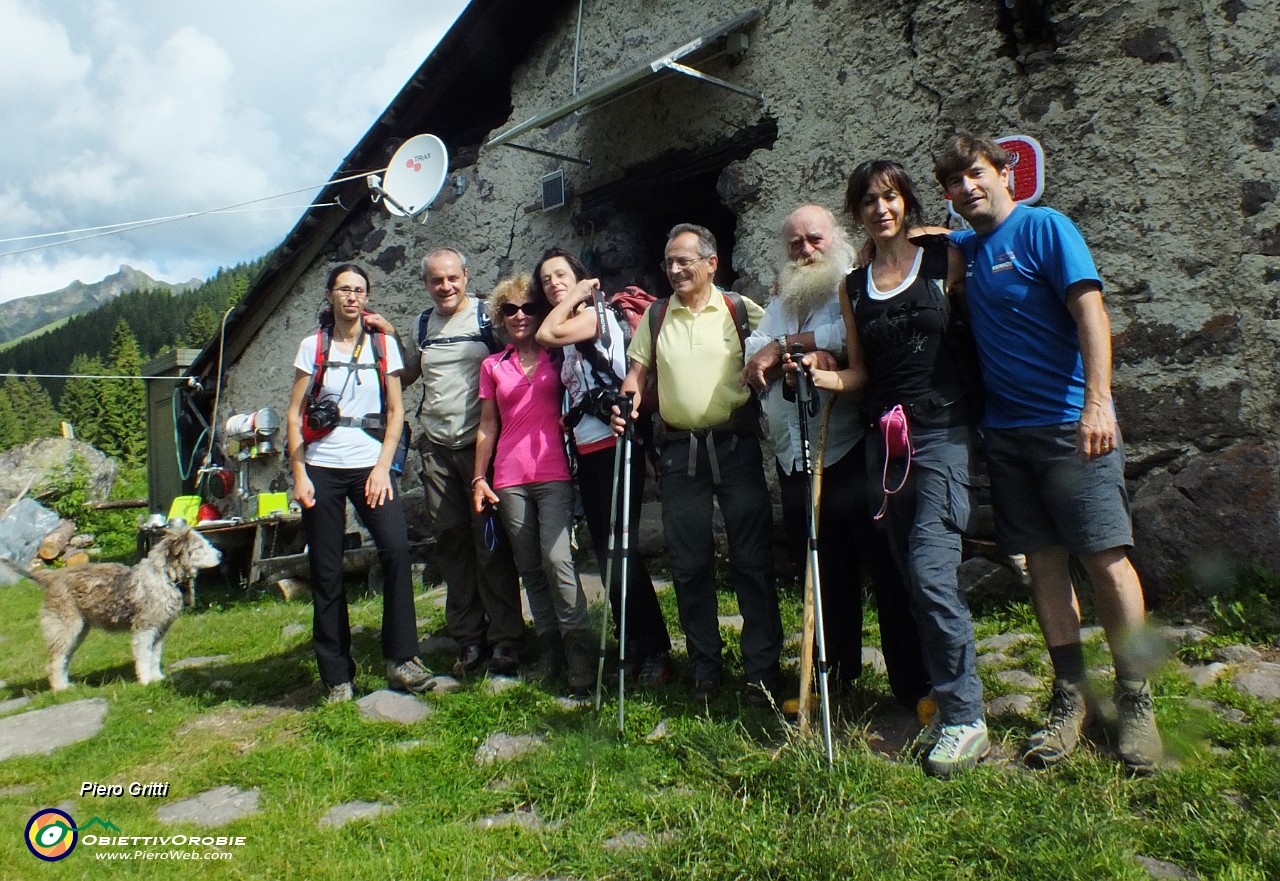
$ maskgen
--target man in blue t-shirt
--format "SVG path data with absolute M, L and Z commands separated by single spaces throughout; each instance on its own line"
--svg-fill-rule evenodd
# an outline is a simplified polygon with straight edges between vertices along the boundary
M 935 161 L 935 176 L 972 230 L 953 234 L 953 241 L 964 253 L 967 267 L 965 285 L 986 393 L 983 442 L 989 465 L 998 540 L 1004 552 L 1026 554 L 1036 611 L 1056 673 L 1049 722 L 1030 739 L 1025 761 L 1038 767 L 1054 764 L 1075 748 L 1094 711 L 1085 683 L 1079 604 L 1068 569 L 1069 554 L 1078 558 L 1094 585 L 1098 614 L 1113 652 L 1119 720 L 1118 752 L 1132 771 L 1150 771 L 1162 753 L 1148 682 L 1149 662 L 1134 642 L 1145 621 L 1143 587 L 1127 555 L 1132 536 L 1123 470 L 1123 448 L 1111 395 L 1111 335 L 1098 272 L 1080 232 L 1067 217 L 1049 208 L 1017 205 L 1009 192 L 1010 155 L 991 139 L 961 135 L 951 139 Z

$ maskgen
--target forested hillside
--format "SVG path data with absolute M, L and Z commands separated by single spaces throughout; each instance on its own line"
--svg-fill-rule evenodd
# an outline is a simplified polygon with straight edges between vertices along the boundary
M 142 363 L 173 346 L 201 348 L 215 336 L 223 313 L 241 298 L 263 264 L 261 260 L 221 270 L 193 292 L 176 294 L 162 291 L 131 291 L 98 308 L 71 318 L 65 325 L 0 352 L 0 373 L 16 373 L 22 376 L 6 378 L 0 388 L 0 451 L 37 437 L 56 435 L 63 420 L 72 423 L 77 437 L 124 461 L 139 461 L 145 453 L 145 397 L 141 380 L 71 379 L 35 379 L 26 374 L 67 374 L 82 378 L 97 375 L 140 376 Z

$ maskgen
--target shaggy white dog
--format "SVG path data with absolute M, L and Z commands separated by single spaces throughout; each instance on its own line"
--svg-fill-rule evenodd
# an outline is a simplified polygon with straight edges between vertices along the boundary
M 48 678 L 54 692 L 69 688 L 68 663 L 91 626 L 113 631 L 131 630 L 137 679 L 144 684 L 162 680 L 161 657 L 164 637 L 185 603 L 193 603 L 193 586 L 198 570 L 217 566 L 222 556 L 201 534 L 187 526 L 166 530 L 164 536 L 135 567 L 107 562 L 31 573 L 46 588 L 40 618 L 49 650 Z

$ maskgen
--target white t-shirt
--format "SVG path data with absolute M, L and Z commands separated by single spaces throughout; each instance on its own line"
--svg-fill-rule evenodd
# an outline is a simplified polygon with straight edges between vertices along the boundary
M 356 362 L 352 364 L 352 347 L 333 340 L 330 347 L 329 360 L 324 372 L 320 399 L 330 396 L 337 397 L 341 416 L 354 418 L 380 413 L 382 406 L 380 386 L 371 335 L 365 334 Z M 326 436 L 305 446 L 305 462 L 310 465 L 334 468 L 369 468 L 377 463 L 382 444 L 358 426 L 339 426 Z M 310 335 L 301 342 L 294 366 L 308 375 L 314 374 L 318 332 Z M 387 371 L 389 375 L 398 375 L 403 369 L 399 346 L 389 339 L 386 348 Z

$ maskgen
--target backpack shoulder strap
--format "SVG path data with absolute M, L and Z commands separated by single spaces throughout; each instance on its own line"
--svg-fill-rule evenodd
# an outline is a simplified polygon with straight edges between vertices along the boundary
M 312 385 L 310 395 L 314 399 L 318 399 L 322 388 L 324 375 L 327 364 L 332 335 L 330 330 L 323 325 L 318 328 L 317 335 L 317 343 L 314 364 Z
M 501 349 L 503 345 L 495 338 L 493 327 L 491 311 L 487 302 L 477 299 L 476 306 L 477 323 L 479 336 L 491 353 L 495 353 Z
M 387 359 L 385 334 L 381 332 L 375 332 L 371 337 L 371 344 L 377 368 L 379 381 L 380 401 L 381 402 L 380 411 L 385 414 L 386 410 L 386 381 L 388 364 Z
M 750 333 L 749 317 L 741 295 L 733 291 L 723 291 L 723 296 L 734 320 L 740 342 L 745 356 L 745 342 Z
M 648 323 L 650 332 L 651 366 L 651 371 L 656 376 L 658 364 L 657 353 L 657 346 L 659 333 L 665 318 L 670 301 L 670 297 L 657 299 L 648 311 Z
M 417 323 L 417 331 L 416 336 L 419 348 L 425 347 L 427 341 L 427 327 L 430 318 L 433 312 L 433 307 L 429 306 L 420 313 Z

